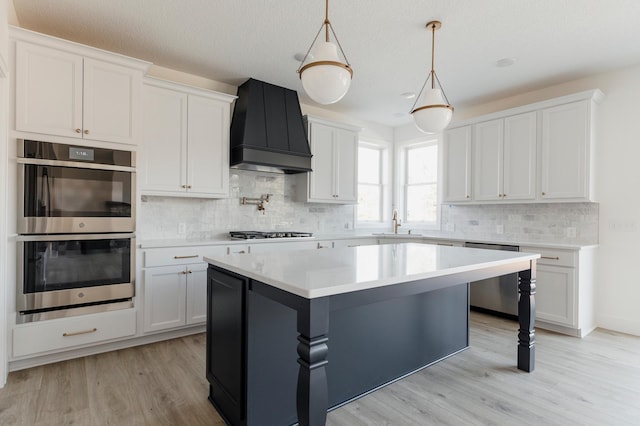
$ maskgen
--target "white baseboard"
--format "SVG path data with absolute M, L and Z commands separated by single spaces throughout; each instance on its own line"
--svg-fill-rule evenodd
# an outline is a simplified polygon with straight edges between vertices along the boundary
M 607 315 L 597 315 L 597 321 L 598 327 L 618 332 L 632 335 L 636 336 L 640 336 L 640 314 L 638 320 L 631 320 L 628 318 L 619 317 Z

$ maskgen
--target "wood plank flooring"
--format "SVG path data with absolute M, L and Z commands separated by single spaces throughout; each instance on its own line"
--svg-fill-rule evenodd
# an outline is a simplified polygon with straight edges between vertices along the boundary
M 536 337 L 536 371 L 530 374 L 515 369 L 515 343 L 517 326 L 515 322 L 473 312 L 472 317 L 471 342 L 470 349 L 329 413 L 326 424 L 334 426 L 387 425 L 640 425 L 640 338 L 598 329 L 583 340 L 539 330 Z M 177 339 L 58 363 L 10 373 L 6 387 L 0 390 L 0 425 L 220 425 L 225 424 L 207 400 L 208 385 L 205 378 L 205 334 Z

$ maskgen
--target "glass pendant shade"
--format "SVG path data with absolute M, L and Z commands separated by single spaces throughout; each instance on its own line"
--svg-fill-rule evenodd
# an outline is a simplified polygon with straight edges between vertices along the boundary
M 336 44 L 329 42 L 321 42 L 317 47 L 313 53 L 314 61 L 302 67 L 300 73 L 301 82 L 305 91 L 311 99 L 320 104 L 331 104 L 337 102 L 344 97 L 349 89 L 352 76 L 352 72 L 348 65 L 340 61 Z
M 422 99 L 421 106 L 414 109 L 411 113 L 418 129 L 425 133 L 429 134 L 440 133 L 448 126 L 452 118 L 453 112 L 453 107 L 446 102 L 440 89 L 431 88 L 425 90 Z

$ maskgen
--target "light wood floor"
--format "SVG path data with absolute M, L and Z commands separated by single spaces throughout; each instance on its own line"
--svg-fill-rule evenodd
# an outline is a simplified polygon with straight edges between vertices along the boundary
M 470 349 L 400 381 L 329 413 L 327 423 L 331 425 L 590 425 L 640 425 L 640 338 L 599 330 L 583 339 L 537 331 L 536 371 L 529 375 L 514 368 L 516 323 L 473 312 Z M 0 425 L 216 425 L 224 424 L 207 400 L 208 387 L 204 374 L 205 336 L 202 334 L 49 365 L 11 373 L 5 388 L 0 390 Z

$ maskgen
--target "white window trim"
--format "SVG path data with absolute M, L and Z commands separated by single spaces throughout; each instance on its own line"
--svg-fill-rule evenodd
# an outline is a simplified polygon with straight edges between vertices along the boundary
M 395 143 L 395 154 L 394 193 L 394 197 L 393 208 L 398 210 L 398 215 L 405 229 L 401 228 L 403 233 L 409 230 L 441 230 L 441 224 L 442 174 L 443 159 L 442 158 L 442 134 L 435 135 L 427 135 L 423 138 Z M 437 199 L 436 208 L 437 217 L 435 222 L 407 222 L 406 219 L 404 186 L 406 179 L 406 152 L 408 148 L 424 145 L 430 145 L 435 143 L 438 148 Z
M 357 216 L 357 204 L 354 210 L 354 219 L 355 227 L 360 230 L 365 230 L 370 229 L 375 231 L 379 231 L 391 227 L 390 223 L 392 214 L 393 178 L 394 174 L 393 169 L 393 164 L 394 148 L 393 143 L 381 140 L 363 139 L 359 139 L 358 148 L 362 146 L 371 148 L 380 149 L 382 152 L 382 182 L 383 186 L 382 201 L 382 221 L 358 221 Z

